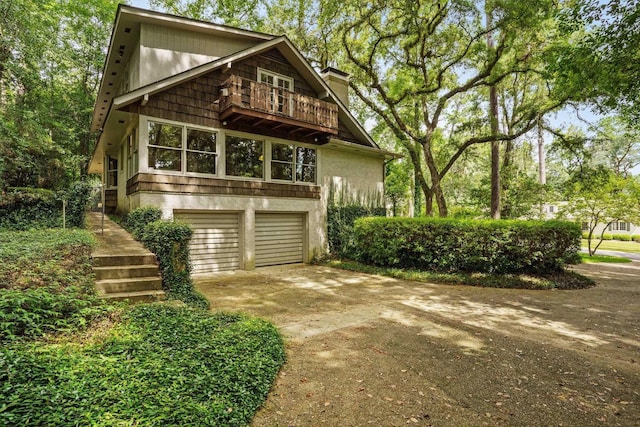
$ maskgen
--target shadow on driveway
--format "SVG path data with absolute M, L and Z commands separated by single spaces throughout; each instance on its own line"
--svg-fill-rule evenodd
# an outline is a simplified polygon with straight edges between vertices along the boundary
M 297 265 L 263 268 L 250 272 L 237 272 L 196 279 L 196 287 L 211 301 L 213 310 L 244 311 L 273 321 L 287 339 L 288 361 L 281 372 L 262 410 L 255 417 L 253 426 L 353 426 L 432 425 L 445 426 L 488 425 L 546 426 L 551 425 L 637 425 L 640 414 L 640 262 L 622 265 L 602 264 L 583 265 L 575 269 L 594 278 L 599 285 L 592 289 L 565 291 L 531 291 L 453 286 L 411 282 L 319 266 Z

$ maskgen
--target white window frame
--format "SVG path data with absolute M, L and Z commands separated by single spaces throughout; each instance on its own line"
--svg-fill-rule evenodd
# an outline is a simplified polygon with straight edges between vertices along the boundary
M 221 141 L 221 133 L 219 130 L 180 122 L 165 120 L 160 120 L 153 118 L 148 118 L 145 125 L 146 145 L 146 154 L 147 170 L 153 172 L 157 172 L 176 175 L 194 176 L 203 177 L 217 177 L 221 176 L 220 167 Z M 152 123 L 177 127 L 181 128 L 181 142 L 180 147 L 170 147 L 154 145 L 149 143 L 148 130 Z M 170 170 L 156 169 L 149 164 L 149 148 L 156 148 L 180 151 L 181 166 L 180 170 Z M 187 134 L 188 129 L 216 134 L 215 152 L 206 152 L 195 150 L 187 149 Z M 198 172 L 187 172 L 187 152 L 204 153 L 213 155 L 215 164 L 215 174 Z
M 289 84 L 289 89 L 284 89 L 292 93 L 294 92 L 294 78 L 277 73 L 258 67 L 257 70 L 257 81 L 260 83 L 265 83 L 262 80 L 262 76 L 270 76 L 273 80 L 273 86 L 274 90 L 279 89 L 283 89 L 279 85 L 279 81 L 287 81 Z M 288 116 L 293 116 L 293 99 L 290 95 L 288 100 L 289 106 L 289 112 Z M 272 111 L 276 112 L 276 107 L 280 103 L 272 101 Z M 271 96 L 276 96 L 274 91 Z M 283 115 L 285 113 L 279 112 Z
M 273 144 L 277 144 L 291 146 L 293 150 L 292 162 L 290 162 L 292 169 L 292 179 L 288 180 L 272 178 L 271 176 L 272 163 L 289 164 L 288 162 L 270 159 L 269 166 L 269 176 L 273 182 L 277 182 L 301 184 L 312 185 L 316 185 L 318 177 L 318 148 L 297 144 L 292 141 L 270 141 L 269 148 L 270 158 L 273 154 L 272 150 Z M 315 170 L 314 177 L 314 182 L 300 181 L 297 178 L 297 166 L 313 166 Z M 301 163 L 297 163 L 297 152 L 298 148 L 309 149 L 314 150 L 315 154 L 315 164 Z
M 127 178 L 131 178 L 138 172 L 139 166 L 139 153 L 137 128 L 135 126 L 131 132 L 128 136 L 126 141 L 127 147 Z

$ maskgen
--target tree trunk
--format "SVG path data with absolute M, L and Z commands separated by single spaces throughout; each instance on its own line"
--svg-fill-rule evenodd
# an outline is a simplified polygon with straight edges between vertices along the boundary
M 491 219 L 500 219 L 501 202 L 500 191 L 500 145 L 498 141 L 491 142 Z M 497 92 L 495 86 L 491 85 L 489 88 L 489 112 L 491 136 L 497 136 L 498 132 L 498 109 Z M 491 52 L 494 46 L 492 32 L 487 32 L 487 49 Z M 490 7 L 486 5 L 486 18 L 487 28 L 490 28 L 492 24 L 492 19 Z
M 422 197 L 423 190 L 420 182 L 419 171 L 414 167 L 414 192 L 413 196 L 414 200 L 414 208 L 413 217 L 419 217 L 421 213 Z
M 444 217 L 448 216 L 448 210 L 444 194 L 442 190 L 440 177 L 435 160 L 430 149 L 430 137 L 428 137 L 423 144 L 423 152 L 428 169 L 429 169 L 431 181 L 431 195 L 435 200 L 438 207 L 438 213 L 440 217 Z
M 539 183 L 542 185 L 546 185 L 546 166 L 545 151 L 543 133 L 542 123 L 542 119 L 540 117 L 538 120 L 538 146 L 539 168 Z

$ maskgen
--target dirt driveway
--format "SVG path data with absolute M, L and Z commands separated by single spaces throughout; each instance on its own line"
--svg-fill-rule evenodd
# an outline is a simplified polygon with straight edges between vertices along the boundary
M 274 322 L 286 337 L 288 359 L 266 403 L 254 419 L 254 426 L 430 426 L 518 425 L 523 426 L 640 426 L 640 262 L 622 265 L 590 264 L 576 269 L 596 279 L 598 287 L 574 291 L 522 291 L 424 284 L 307 265 L 265 268 L 250 272 L 238 272 L 197 280 L 197 288 L 211 300 L 213 310 L 236 310 L 258 315 Z

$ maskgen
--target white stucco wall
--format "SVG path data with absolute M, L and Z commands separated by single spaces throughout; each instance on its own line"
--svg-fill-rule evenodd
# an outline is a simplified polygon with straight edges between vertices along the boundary
M 316 199 L 273 198 L 194 194 L 160 193 L 139 192 L 131 198 L 132 208 L 140 206 L 156 206 L 162 209 L 164 218 L 173 218 L 175 211 L 215 211 L 236 212 L 241 214 L 242 222 L 242 245 L 243 249 L 241 265 L 242 269 L 253 269 L 255 265 L 255 212 L 272 212 L 301 213 L 306 215 L 306 240 L 307 244 L 303 254 L 303 262 L 308 262 L 312 259 L 326 252 L 326 220 L 321 201 Z

